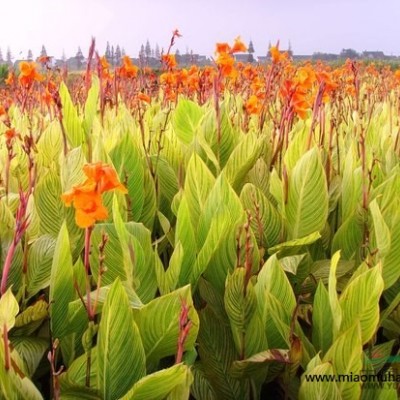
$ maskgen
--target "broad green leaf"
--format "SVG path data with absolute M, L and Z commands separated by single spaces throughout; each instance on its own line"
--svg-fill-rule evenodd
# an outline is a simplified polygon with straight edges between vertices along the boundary
M 296 301 L 294 293 L 288 279 L 275 255 L 272 255 L 263 266 L 258 275 L 257 283 L 255 286 L 255 290 L 258 299 L 258 303 L 262 308 L 265 304 L 264 298 L 266 292 L 272 295 L 279 301 L 283 319 L 288 324 L 292 318 L 292 314 L 296 306 Z
M 119 399 L 138 381 L 145 375 L 146 371 L 145 366 L 146 360 L 141 338 L 130 308 L 127 295 L 118 278 L 112 286 L 108 294 L 103 310 L 98 333 L 97 356 L 98 369 L 97 382 L 98 388 L 105 400 L 112 399 Z
M 112 160 L 120 179 L 128 189 L 127 205 L 128 209 L 128 219 L 130 220 L 139 221 L 142 214 L 145 199 L 144 178 L 144 172 L 142 156 L 139 150 L 136 146 L 132 137 L 129 133 L 125 133 L 110 153 L 110 157 Z
M 383 257 L 388 254 L 391 246 L 391 238 L 389 229 L 384 220 L 380 208 L 375 198 L 369 205 L 370 210 L 372 217 L 374 225 L 375 238 L 379 252 L 381 257 Z
M 138 400 L 163 400 L 178 386 L 182 384 L 190 386 L 190 379 L 191 373 L 188 367 L 183 364 L 178 364 L 169 368 L 161 370 L 146 376 L 137 382 L 135 384 L 121 400 L 129 400 L 133 399 Z
M 243 205 L 244 209 L 249 211 L 252 217 L 251 222 L 251 226 L 258 243 L 259 247 L 267 249 L 277 245 L 283 236 L 283 224 L 282 217 L 261 190 L 252 184 L 249 183 L 244 185 L 240 195 L 240 198 Z
M 330 381 L 327 377 L 334 376 L 334 371 L 331 363 L 326 362 L 309 369 L 303 374 L 302 381 L 299 393 L 299 400 L 309 400 L 313 399 L 324 400 L 341 400 L 342 398 L 336 383 L 334 381 Z
M 68 303 L 74 299 L 74 294 L 72 264 L 72 259 L 70 249 L 70 242 L 65 221 L 61 227 L 55 247 L 51 271 L 49 300 L 50 306 L 50 324 L 53 337 L 61 339 L 68 332 Z
M 193 227 L 196 227 L 198 223 L 200 215 L 204 209 L 207 198 L 211 190 L 215 183 L 215 179 L 205 164 L 198 155 L 194 153 L 189 161 L 187 168 L 184 189 L 184 191 Z
M 346 376 L 353 374 L 359 374 L 362 370 L 362 346 L 360 326 L 357 320 L 354 325 L 342 332 L 342 333 L 335 341 L 324 357 L 322 361 L 331 363 L 333 367 L 335 377 Z M 343 399 L 353 400 L 360 397 L 361 391 L 361 382 L 347 382 L 345 378 L 343 381 L 338 382 L 337 385 Z
M 40 290 L 49 286 L 50 280 L 52 261 L 54 255 L 56 239 L 49 235 L 43 235 L 34 241 L 29 250 L 28 257 L 27 286 L 27 288 L 29 295 L 34 295 Z
M 207 307 L 199 313 L 200 319 L 200 329 L 198 338 L 200 359 L 205 375 L 216 394 L 216 399 L 227 400 L 243 400 L 245 398 L 245 386 L 240 384 L 240 381 L 233 378 L 229 371 L 233 361 L 237 360 L 237 355 L 229 327 L 221 323 L 218 317 L 212 312 L 210 308 Z
M 5 354 L 4 343 L 0 348 L 0 389 L 1 399 L 8 400 L 43 400 L 43 398 L 39 391 L 29 378 L 24 374 L 19 365 L 18 355 L 15 350 L 13 351 L 9 350 L 11 354 L 10 355 L 11 362 L 8 371 L 5 367 Z
M 340 250 L 343 255 L 343 258 L 347 260 L 354 259 L 354 258 L 358 259 L 360 250 L 362 244 L 363 236 L 363 224 L 362 219 L 356 212 L 346 220 L 339 228 L 336 232 L 333 238 L 332 243 L 332 253 Z
M 199 327 L 199 322 L 197 313 L 193 305 L 191 294 L 190 286 L 185 286 L 175 291 L 157 298 L 145 305 L 140 309 L 135 311 L 135 320 L 142 336 L 143 346 L 145 350 L 147 362 L 152 363 L 157 361 L 166 356 L 171 356 L 176 354 L 179 335 L 179 321 L 183 305 L 189 309 L 188 318 L 192 324 L 185 342 L 185 351 L 194 345 Z
M 55 172 L 50 171 L 47 175 L 40 180 L 35 190 L 35 203 L 40 219 L 40 230 L 42 234 L 48 234 L 55 238 L 59 234 L 64 218 L 64 206 L 61 200 L 61 196 L 62 192 L 60 178 Z
M 173 128 L 177 136 L 182 143 L 189 145 L 193 140 L 196 134 L 197 129 L 200 122 L 203 116 L 203 111 L 199 105 L 192 101 L 183 98 L 179 100 L 178 105 L 174 113 L 172 123 Z
M 79 118 L 76 106 L 72 102 L 67 86 L 62 82 L 59 91 L 62 103 L 63 119 L 63 124 L 64 124 L 67 136 L 69 142 L 72 147 L 79 147 L 85 143 L 85 134 L 80 118 Z
M 257 371 L 261 368 L 265 367 L 268 363 L 275 362 L 286 364 L 290 363 L 289 350 L 275 349 L 267 350 L 258 353 L 253 355 L 243 360 L 233 362 L 232 367 L 230 371 L 234 377 L 240 378 L 245 377 L 250 377 Z
M 256 311 L 257 305 L 257 301 L 253 286 L 246 276 L 246 272 L 245 268 L 236 268 L 232 274 L 227 276 L 226 283 L 224 301 L 227 314 L 229 318 L 235 344 L 239 354 L 244 355 L 246 354 L 245 342 L 245 336 L 254 334 L 251 331 L 247 332 L 249 324 Z
M 253 167 L 256 161 L 260 156 L 263 149 L 263 145 L 265 142 L 265 138 L 261 137 L 258 138 L 255 134 L 251 132 L 246 135 L 242 136 L 241 140 L 235 148 L 229 158 L 224 169 L 224 174 L 234 190 L 239 192 L 242 185 L 247 174 Z
M 15 318 L 19 311 L 19 305 L 12 292 L 12 288 L 8 288 L 8 289 L 0 298 L 0 332 L 4 333 L 5 328 L 8 332 L 15 324 Z
M 34 337 L 14 337 L 10 340 L 12 344 L 19 354 L 21 358 L 24 362 L 26 370 L 29 376 L 33 376 L 41 360 L 49 346 L 49 342 L 46 338 Z
M 400 276 L 399 260 L 400 258 L 400 216 L 396 216 L 394 219 L 390 234 L 391 234 L 391 245 L 389 250 L 385 256 L 382 261 L 382 274 L 385 284 L 385 289 L 387 289 L 395 284 L 398 280 Z
M 328 215 L 328 206 L 329 200 L 325 173 L 317 149 L 312 149 L 302 156 L 289 176 L 288 189 L 288 198 L 285 207 L 285 213 L 288 224 L 288 230 L 291 239 L 301 238 L 310 234 L 316 231 L 321 231 L 325 225 Z
M 350 327 L 357 321 L 359 321 L 361 329 L 362 344 L 367 343 L 373 336 L 378 328 L 379 318 L 379 302 L 384 286 L 380 267 L 376 266 L 357 276 L 346 288 L 340 297 L 340 306 L 343 312 L 342 315 L 343 316 L 341 328 L 342 332 Z
M 304 237 L 298 239 L 294 239 L 286 242 L 280 243 L 268 249 L 268 253 L 272 255 L 273 254 L 287 250 L 300 249 L 301 247 L 309 245 L 316 242 L 321 236 L 319 232 L 314 232 Z
M 330 270 L 329 274 L 328 287 L 329 301 L 331 310 L 331 314 L 333 318 L 333 322 L 332 326 L 333 330 L 333 340 L 337 337 L 342 323 L 343 315 L 342 317 L 343 312 L 341 308 L 341 304 L 339 302 L 336 286 L 337 286 L 337 279 L 336 272 L 338 264 L 340 257 L 340 252 L 336 252 L 333 256 L 331 260 Z
M 327 290 L 320 280 L 314 298 L 312 320 L 312 337 L 313 343 L 317 351 L 321 351 L 324 355 L 331 345 L 333 338 L 333 326 L 332 328 L 333 321 L 332 310 L 330 305 L 329 294 Z
M 87 137 L 90 135 L 94 119 L 97 113 L 98 107 L 100 86 L 98 77 L 92 73 L 91 78 L 92 83 L 88 93 L 87 98 L 85 103 L 84 112 L 84 117 L 83 126 L 85 130 Z

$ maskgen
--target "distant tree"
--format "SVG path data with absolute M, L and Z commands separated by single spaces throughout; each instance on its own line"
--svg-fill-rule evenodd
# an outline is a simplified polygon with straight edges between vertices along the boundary
M 126 52 L 124 48 L 122 48 L 121 51 L 121 55 L 122 57 L 126 56 Z
M 158 44 L 157 42 L 155 49 L 155 58 L 160 59 L 161 55 L 160 53 L 160 49 Z
M 180 57 L 180 52 L 178 48 L 177 48 L 175 52 L 175 55 L 177 58 Z
M 44 45 L 42 45 L 41 51 L 40 53 L 40 57 L 47 57 L 47 53 L 46 49 Z
M 82 68 L 85 59 L 82 52 L 82 51 L 80 47 L 78 47 L 78 52 L 77 50 L 76 56 L 75 56 L 78 69 Z
M 106 58 L 109 62 L 111 59 L 111 54 L 110 45 L 108 41 L 107 42 L 106 46 L 105 55 Z
M 62 62 L 65 63 L 67 58 L 66 57 L 65 51 L 63 50 L 61 58 Z
M 28 61 L 32 61 L 33 59 L 33 54 L 31 50 L 32 49 L 29 49 L 27 55 L 27 59 Z
M 139 58 L 141 61 L 142 62 L 144 61 L 145 57 L 145 48 L 143 44 L 142 43 L 139 53 Z
M 11 66 L 12 65 L 12 61 L 13 57 L 10 49 L 8 46 L 6 56 L 6 63 Z
M 115 61 L 116 65 L 119 65 L 121 62 L 122 57 L 122 53 L 119 45 L 117 45 L 115 51 Z
M 115 66 L 115 52 L 113 44 L 111 47 L 111 51 L 110 62 L 112 66 Z
M 348 48 L 350 49 L 342 49 L 339 56 L 341 57 L 339 58 L 347 59 L 347 58 L 351 59 L 355 59 L 359 57 L 359 54 L 354 49 Z
M 1 48 L 0 49 L 0 64 L 3 64 L 4 62 L 4 60 Z
M 146 41 L 145 50 L 145 55 L 146 59 L 149 59 L 151 56 L 151 47 L 149 41 L 149 40 Z

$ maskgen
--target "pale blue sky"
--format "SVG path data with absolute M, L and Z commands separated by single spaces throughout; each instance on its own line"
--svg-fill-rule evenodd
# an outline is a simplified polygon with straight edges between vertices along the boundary
M 82 0 L 3 0 L 1 5 L 0 46 L 4 56 L 9 45 L 15 58 L 25 57 L 30 47 L 36 57 L 44 43 L 50 55 L 60 57 L 64 48 L 66 55 L 75 55 L 78 45 L 86 53 L 92 35 L 96 37 L 99 51 L 104 54 L 106 41 L 123 46 L 127 53 L 136 57 L 141 44 L 148 39 L 153 46 L 167 47 L 173 29 L 178 28 L 184 36 L 176 44 L 182 53 L 188 48 L 202 54 L 212 55 L 216 41 L 232 41 L 239 34 L 246 43 L 252 38 L 258 56 L 266 53 L 269 40 L 273 43 L 280 39 L 282 48 L 286 48 L 290 39 L 295 54 L 310 54 L 315 51 L 338 52 L 344 47 L 350 47 L 359 51 L 381 49 L 387 54 L 400 55 L 400 0 L 281 0 L 277 1 L 267 0 L 228 1 L 223 0 Z

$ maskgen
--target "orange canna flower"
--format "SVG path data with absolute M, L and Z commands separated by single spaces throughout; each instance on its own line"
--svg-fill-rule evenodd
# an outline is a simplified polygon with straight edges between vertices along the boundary
M 97 192 L 95 183 L 87 182 L 81 185 L 76 186 L 69 192 L 62 195 L 62 199 L 68 208 L 72 203 L 76 209 L 75 220 L 77 225 L 82 228 L 86 228 L 93 225 L 98 220 L 105 220 L 108 216 L 108 212 L 102 203 L 101 193 Z
M 225 76 L 232 76 L 234 71 L 233 64 L 234 66 L 234 59 L 230 54 L 226 53 L 221 53 L 218 57 L 216 61 L 216 64 L 220 67 L 222 75 Z
M 173 69 L 177 64 L 176 60 L 175 55 L 167 54 L 163 55 L 162 56 L 162 62 L 166 65 L 168 69 Z
M 282 58 L 282 54 L 277 46 L 272 46 L 270 49 L 270 53 L 273 63 L 279 63 L 279 62 Z
M 260 103 L 258 98 L 256 95 L 252 95 L 247 101 L 245 104 L 245 109 L 248 114 L 259 114 L 259 113 L 261 109 Z
M 137 74 L 138 68 L 134 65 L 133 65 L 132 61 L 129 56 L 124 56 L 122 62 L 123 60 L 123 64 L 119 69 L 121 76 L 128 78 L 133 78 L 137 76 Z
M 22 86 L 28 87 L 32 85 L 35 81 L 40 81 L 45 80 L 43 76 L 37 72 L 35 63 L 31 62 L 22 61 L 19 65 L 20 73 L 19 77 L 19 81 Z
M 73 205 L 76 211 L 75 218 L 76 223 L 79 227 L 84 228 L 91 227 L 97 220 L 105 220 L 108 216 L 108 212 L 102 202 L 102 195 L 104 192 L 116 189 L 121 191 L 127 194 L 127 190 L 119 181 L 115 170 L 110 166 L 101 162 L 91 164 L 87 164 L 82 168 L 87 177 L 86 181 L 79 185 L 75 186 L 68 192 L 64 193 L 61 197 L 67 207 Z
M 13 71 L 10 71 L 8 74 L 7 78 L 5 79 L 5 83 L 10 86 L 12 86 L 15 82 L 15 75 Z
M 230 51 L 232 53 L 242 52 L 246 52 L 247 50 L 247 48 L 245 44 L 241 41 L 240 37 L 237 37 L 233 46 Z
M 228 43 L 217 43 L 216 46 L 216 53 L 220 54 L 225 53 L 229 53 L 231 50 L 231 48 Z
M 145 102 L 149 104 L 151 103 L 151 98 L 147 95 L 144 93 L 140 92 L 138 95 L 138 99 Z
M 95 182 L 96 182 L 96 188 L 98 192 L 103 193 L 106 191 L 108 191 L 116 189 L 122 191 L 123 193 L 127 193 L 127 189 L 120 183 L 117 175 L 115 170 L 110 165 L 100 162 L 84 165 L 83 170 L 87 177 Z

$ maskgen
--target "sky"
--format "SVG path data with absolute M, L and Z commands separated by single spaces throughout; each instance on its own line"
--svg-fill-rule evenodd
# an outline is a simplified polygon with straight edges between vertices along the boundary
M 183 54 L 187 49 L 200 54 L 213 55 L 216 42 L 232 42 L 239 35 L 245 43 L 253 41 L 256 55 L 266 55 L 269 41 L 274 45 L 278 39 L 282 49 L 288 48 L 289 40 L 295 54 L 311 54 L 316 51 L 339 53 L 342 48 L 352 48 L 360 52 L 366 50 L 381 50 L 388 54 L 400 55 L 400 0 L 198 0 L 3 0 L 1 5 L 0 46 L 4 57 L 9 46 L 14 59 L 26 58 L 29 48 L 37 57 L 43 44 L 48 54 L 60 58 L 63 52 L 68 56 L 75 55 L 79 45 L 86 54 L 92 36 L 96 38 L 98 53 L 104 54 L 107 40 L 115 46 L 119 44 L 131 57 L 137 57 L 141 45 L 149 41 L 154 49 L 157 42 L 160 48 L 167 49 L 173 29 L 179 29 L 182 35 L 175 45 Z

